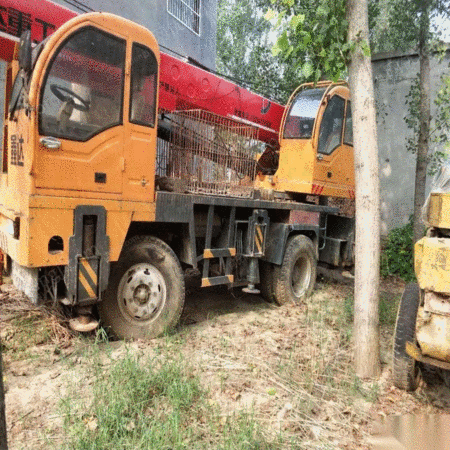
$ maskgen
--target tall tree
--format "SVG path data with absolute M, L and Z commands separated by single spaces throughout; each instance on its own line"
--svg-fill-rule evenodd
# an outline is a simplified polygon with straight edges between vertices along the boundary
M 299 2 L 292 0 L 281 0 L 274 5 L 279 13 L 269 12 L 267 17 L 276 17 L 281 33 L 277 42 L 277 49 L 282 53 L 304 72 L 312 73 L 317 80 L 326 76 L 338 79 L 348 68 L 352 98 L 355 163 L 356 201 L 356 229 L 355 312 L 354 332 L 356 373 L 360 378 L 377 377 L 380 371 L 378 318 L 379 290 L 380 225 L 379 198 L 378 157 L 375 108 L 369 43 L 368 12 L 367 0 L 306 0 Z M 306 53 L 307 59 L 300 59 L 300 57 Z
M 430 16 L 431 0 L 421 0 L 420 8 L 419 31 L 419 52 L 420 68 L 419 72 L 420 88 L 419 137 L 418 138 L 416 164 L 415 188 L 414 199 L 414 212 L 413 235 L 414 242 L 417 242 L 423 235 L 423 223 L 421 217 L 422 208 L 425 202 L 426 181 L 427 173 L 427 160 L 429 152 L 430 126 L 430 54 L 429 44 L 430 26 Z
M 218 7 L 217 48 L 217 67 L 218 71 L 237 80 L 241 84 L 257 92 L 282 102 L 286 102 L 290 94 L 301 83 L 305 78 L 290 65 L 285 63 L 271 52 L 270 33 L 270 24 L 264 19 L 263 14 L 271 3 L 270 0 L 219 0 Z
M 0 450 L 7 450 L 7 435 L 6 424 L 5 403 L 4 391 L 3 380 L 2 357 L 1 341 L 0 343 Z
M 371 48 L 374 53 L 397 51 L 409 51 L 417 47 L 417 34 L 416 32 L 417 18 L 410 9 L 405 10 L 406 5 L 404 0 L 369 0 L 369 24 Z
M 378 321 L 379 297 L 380 220 L 378 158 L 376 118 L 371 60 L 369 54 L 364 51 L 364 43 L 368 42 L 369 36 L 367 0 L 347 0 L 347 15 L 349 26 L 348 39 L 354 49 L 351 55 L 349 67 L 350 86 L 352 94 L 355 164 L 356 208 L 356 244 L 354 337 L 357 344 L 355 350 L 356 373 L 362 378 L 378 376 L 380 371 L 379 348 L 379 325 Z

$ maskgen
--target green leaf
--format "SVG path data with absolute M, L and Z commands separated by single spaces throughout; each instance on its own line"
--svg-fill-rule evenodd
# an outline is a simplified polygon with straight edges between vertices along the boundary
M 328 13 L 328 9 L 322 6 L 319 6 L 316 11 L 317 16 L 326 16 Z
M 363 41 L 362 43 L 361 41 L 361 48 L 363 52 L 364 56 L 368 58 L 371 57 L 371 50 L 368 42 L 367 41 Z
M 278 38 L 277 42 L 277 46 L 282 50 L 280 51 L 286 51 L 289 47 L 289 42 L 286 31 Z
M 285 52 L 285 53 L 284 57 L 287 58 L 291 55 L 294 49 L 294 48 L 291 44 L 288 49 Z
M 305 15 L 303 14 L 299 14 L 291 18 L 290 24 L 291 28 L 295 29 L 300 25 L 304 23 L 305 19 Z
M 302 72 L 305 77 L 308 78 L 311 76 L 314 71 L 313 65 L 309 62 L 307 62 L 303 64 L 302 68 Z
M 281 52 L 282 54 L 282 50 L 278 45 L 278 43 L 276 43 L 271 49 L 272 56 L 276 57 L 276 56 L 280 55 Z
M 303 37 L 303 45 L 306 47 L 311 43 L 312 39 L 310 34 L 309 33 L 305 33 Z
M 322 72 L 318 67 L 315 72 L 314 79 L 316 81 L 320 80 L 320 79 L 322 75 Z
M 278 15 L 275 27 L 277 28 L 281 26 L 284 18 L 285 17 L 287 12 L 285 11 L 281 11 Z

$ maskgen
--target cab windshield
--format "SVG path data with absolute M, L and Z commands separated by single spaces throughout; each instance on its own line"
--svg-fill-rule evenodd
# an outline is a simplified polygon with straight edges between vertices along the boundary
M 283 137 L 289 139 L 299 138 L 304 139 L 311 139 L 316 115 L 321 103 L 321 101 L 326 90 L 326 88 L 317 88 L 315 89 L 309 89 L 301 91 L 294 100 L 288 114 L 284 130 L 284 134 Z
M 88 26 L 77 31 L 66 40 L 58 50 L 48 68 L 41 94 L 39 121 L 39 128 L 40 134 L 79 141 L 84 141 L 106 129 L 119 125 L 122 121 L 122 107 L 123 101 L 125 57 L 126 41 L 93 27 Z

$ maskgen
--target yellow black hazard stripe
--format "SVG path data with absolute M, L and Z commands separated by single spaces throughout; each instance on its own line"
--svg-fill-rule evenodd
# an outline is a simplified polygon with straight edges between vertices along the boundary
M 202 278 L 201 288 L 202 287 L 207 287 L 220 285 L 225 284 L 232 284 L 234 281 L 234 275 L 229 275 L 212 277 L 206 278 Z
M 98 264 L 98 259 L 93 259 L 89 260 L 85 258 L 80 258 L 78 268 L 78 299 L 95 298 L 97 297 L 98 278 L 97 274 Z
M 255 228 L 255 235 L 254 233 L 255 243 L 257 253 L 263 253 L 264 235 L 262 228 L 260 225 L 256 225 Z

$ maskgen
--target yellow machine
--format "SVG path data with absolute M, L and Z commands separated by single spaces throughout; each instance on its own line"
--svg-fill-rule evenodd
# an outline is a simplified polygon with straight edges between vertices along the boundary
M 445 165 L 437 178 L 437 183 L 430 195 L 424 208 L 424 217 L 428 227 L 426 236 L 416 243 L 414 257 L 417 282 L 407 286 L 403 295 L 398 313 L 394 349 L 394 382 L 400 389 L 413 390 L 417 387 L 420 376 L 419 363 L 426 363 L 443 369 L 450 370 L 450 195 L 447 184 L 450 178 L 449 166 Z
M 18 56 L 8 67 L 2 172 L 0 176 L 0 247 L 6 255 L 14 283 L 34 301 L 45 300 L 59 301 L 84 320 L 73 326 L 88 329 L 96 325 L 97 309 L 104 325 L 120 338 L 155 337 L 178 322 L 184 303 L 184 268 L 197 268 L 203 286 L 219 285 L 244 286 L 247 292 L 259 292 L 276 303 L 298 302 L 314 288 L 317 259 L 340 267 L 353 263 L 353 220 L 338 216 L 335 208 L 307 203 L 294 196 L 298 193 L 350 197 L 354 190 L 350 100 L 347 86 L 328 83 L 305 87 L 295 94 L 288 105 L 279 148 L 273 147 L 258 158 L 258 130 L 247 120 L 195 110 L 157 112 L 160 87 L 172 91 L 172 87 L 159 81 L 161 59 L 156 39 L 148 30 L 122 18 L 102 13 L 93 13 L 72 18 L 32 51 L 29 37 L 22 40 Z
M 320 82 L 316 84 L 304 84 L 293 93 L 287 105 L 283 119 L 280 136 L 280 156 L 278 170 L 272 175 L 260 176 L 257 185 L 262 189 L 346 198 L 354 198 L 354 176 L 353 139 L 351 105 L 349 89 L 345 83 Z

